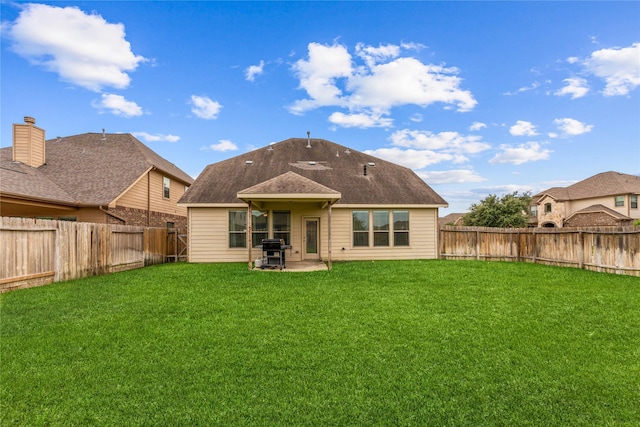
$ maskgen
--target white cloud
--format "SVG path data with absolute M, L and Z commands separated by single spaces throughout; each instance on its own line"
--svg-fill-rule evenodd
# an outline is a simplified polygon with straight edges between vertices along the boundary
M 458 70 L 454 67 L 447 68 L 441 65 L 425 64 L 414 58 L 400 56 L 402 49 L 417 49 L 418 45 L 409 44 L 372 47 L 360 43 L 356 46 L 354 59 L 345 46 L 336 44 L 330 46 L 311 42 L 308 46 L 308 58 L 298 60 L 293 66 L 293 70 L 300 82 L 299 87 L 307 92 L 308 98 L 297 100 L 288 108 L 292 114 L 302 114 L 307 111 L 322 107 L 348 108 L 349 114 L 333 116 L 339 120 L 353 115 L 364 114 L 371 117 L 381 117 L 389 114 L 391 108 L 403 105 L 418 105 L 424 107 L 434 103 L 443 103 L 447 107 L 455 106 L 460 113 L 474 108 L 477 102 L 469 91 L 460 89 L 462 79 L 457 76 Z M 373 120 L 371 126 L 379 126 L 379 120 Z M 362 60 L 362 65 L 356 65 L 355 59 Z M 348 126 L 351 121 L 344 121 Z
M 409 168 L 415 170 L 422 169 L 430 165 L 440 163 L 446 161 L 450 161 L 456 163 L 461 163 L 467 160 L 464 156 L 458 156 L 447 153 L 440 153 L 430 150 L 421 150 L 409 149 L 405 150 L 395 147 L 391 148 L 382 148 L 374 150 L 366 150 L 365 153 Z
M 203 148 L 203 150 L 208 150 L 220 152 L 233 151 L 237 150 L 238 148 L 236 144 L 229 140 L 218 140 L 220 141 L 216 144 L 212 144 L 208 146 Z
M 511 135 L 516 136 L 533 136 L 537 135 L 536 128 L 531 122 L 526 121 L 518 120 L 515 125 L 511 126 L 509 131 Z
M 474 122 L 469 128 L 469 130 L 473 131 L 477 131 L 487 127 L 488 126 L 484 123 L 480 122 Z
M 390 127 L 394 124 L 392 119 L 383 117 L 379 114 L 369 114 L 363 113 L 349 114 L 345 114 L 341 112 L 335 112 L 330 115 L 329 120 L 332 123 L 344 127 L 356 127 L 360 128 L 383 127 Z
M 171 143 L 179 141 L 180 137 L 175 135 L 167 134 L 150 134 L 146 132 L 132 132 L 132 135 L 139 139 L 143 139 L 147 142 L 171 142 Z
M 591 56 L 584 61 L 584 65 L 590 73 L 603 79 L 607 83 L 603 92 L 605 96 L 625 95 L 640 85 L 640 42 L 635 42 L 630 47 L 603 49 L 592 52 Z
M 577 120 L 570 118 L 563 118 L 561 119 L 555 119 L 554 122 L 558 127 L 558 128 L 564 135 L 573 136 L 579 135 L 590 132 L 594 126 L 586 124 Z
M 95 100 L 91 103 L 93 107 L 102 110 L 106 110 L 115 115 L 123 117 L 131 117 L 143 115 L 143 109 L 134 102 L 126 100 L 122 95 L 110 94 L 101 94 L 101 101 Z
M 255 80 L 255 76 L 263 74 L 264 62 L 262 59 L 259 64 L 260 65 L 255 65 L 249 66 L 246 70 L 246 80 L 254 82 L 253 81 Z
M 98 92 L 105 86 L 121 89 L 128 87 L 130 83 L 128 72 L 134 71 L 140 63 L 146 61 L 144 57 L 133 54 L 130 44 L 125 38 L 125 30 L 122 24 L 109 23 L 99 15 L 85 13 L 77 7 L 58 7 L 41 4 L 26 4 L 15 21 L 7 26 L 7 33 L 12 42 L 12 49 L 18 54 L 34 64 L 44 66 L 47 70 L 57 73 L 62 80 Z
M 423 115 L 419 113 L 413 113 L 409 118 L 410 121 L 415 122 L 422 122 L 423 120 Z
M 543 160 L 547 160 L 552 151 L 542 148 L 538 142 L 529 142 L 517 146 L 501 145 L 499 149 L 503 150 L 496 155 L 488 162 L 492 164 L 499 164 L 510 163 L 516 165 L 518 165 L 529 162 Z
M 460 183 L 479 182 L 486 181 L 486 178 L 484 178 L 472 170 L 462 169 L 457 170 L 441 171 L 418 171 L 417 174 L 418 175 L 429 184 L 445 184 Z
M 589 86 L 587 80 L 583 78 L 567 78 L 562 81 L 567 84 L 561 89 L 553 93 L 558 96 L 570 95 L 571 99 L 575 99 L 580 98 L 586 95 L 589 91 Z
M 200 118 L 209 120 L 216 119 L 222 107 L 222 105 L 216 101 L 214 101 L 209 98 L 205 96 L 191 95 L 191 103 L 193 106 L 191 110 L 193 114 Z
M 405 129 L 394 132 L 390 137 L 394 146 L 424 149 L 429 150 L 440 150 L 448 153 L 467 154 L 475 154 L 490 149 L 490 145 L 482 141 L 480 136 L 474 135 L 462 135 L 456 132 L 442 132 L 435 134 L 428 131 L 421 131 Z

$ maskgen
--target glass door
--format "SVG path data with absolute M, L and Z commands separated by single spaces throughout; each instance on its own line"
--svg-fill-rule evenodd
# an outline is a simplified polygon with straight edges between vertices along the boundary
M 304 222 L 304 259 L 320 259 L 319 250 L 319 219 L 315 218 L 311 219 L 305 219 Z

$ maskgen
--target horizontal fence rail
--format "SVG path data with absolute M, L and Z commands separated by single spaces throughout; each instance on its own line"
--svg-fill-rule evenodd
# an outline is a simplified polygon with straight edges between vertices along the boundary
M 149 228 L 145 227 L 17 218 L 0 217 L 0 292 L 13 289 L 37 286 L 54 282 L 126 270 L 166 262 L 170 256 L 167 252 L 168 230 L 164 228 Z
M 519 261 L 572 267 L 602 272 L 640 276 L 640 227 L 558 228 L 502 228 L 450 226 L 440 228 L 440 259 L 463 259 Z

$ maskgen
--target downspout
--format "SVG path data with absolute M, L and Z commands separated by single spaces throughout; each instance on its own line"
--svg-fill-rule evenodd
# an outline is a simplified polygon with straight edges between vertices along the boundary
M 155 170 L 154 166 L 147 174 L 147 179 L 148 183 L 147 194 L 147 227 L 150 227 L 151 204 L 151 171 Z
M 332 205 L 331 201 L 329 201 L 328 206 L 328 270 L 332 270 L 332 256 L 331 258 L 332 252 L 332 218 L 331 214 L 332 210 Z
M 252 202 L 250 199 L 248 202 L 247 225 L 247 229 L 248 237 L 247 235 L 248 245 L 248 270 L 251 271 L 252 269 L 252 248 L 253 244 L 252 239 Z

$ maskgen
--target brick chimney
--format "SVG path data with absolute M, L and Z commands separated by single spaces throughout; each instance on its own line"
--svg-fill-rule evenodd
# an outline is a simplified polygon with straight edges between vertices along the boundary
M 36 168 L 46 163 L 45 154 L 45 131 L 35 125 L 35 118 L 24 116 L 24 124 L 13 124 L 13 161 L 22 163 L 29 166 Z

